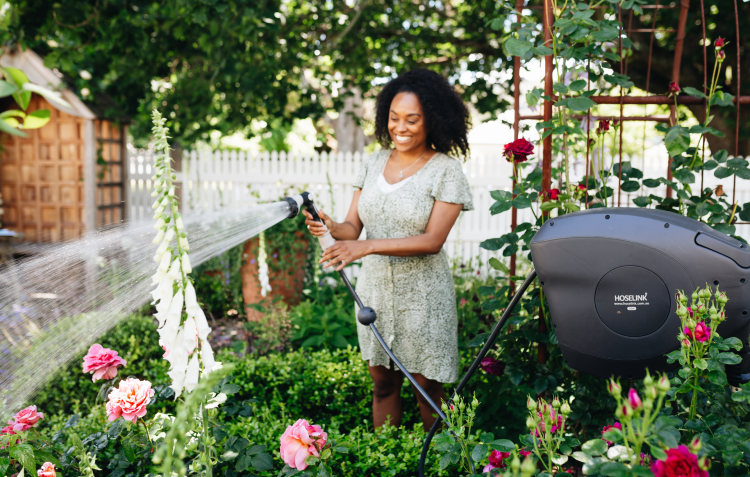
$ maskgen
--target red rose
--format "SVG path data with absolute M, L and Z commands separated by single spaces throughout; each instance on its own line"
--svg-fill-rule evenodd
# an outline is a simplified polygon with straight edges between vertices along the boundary
M 701 469 L 699 465 L 697 456 L 691 453 L 686 446 L 681 445 L 676 449 L 670 449 L 666 451 L 667 457 L 666 461 L 658 460 L 651 465 L 651 470 L 655 477 L 709 477 L 709 473 L 705 470 Z
M 544 195 L 550 199 L 551 200 L 557 200 L 560 192 L 559 189 L 555 188 L 556 189 L 551 189 L 544 192 Z
M 669 90 L 668 90 L 670 94 L 675 94 L 680 92 L 682 90 L 677 82 L 671 82 L 669 85 Z
M 587 188 L 585 184 L 581 183 L 577 185 L 579 190 L 583 190 L 583 191 L 587 190 Z
M 715 41 L 715 46 L 716 48 L 720 48 L 724 47 L 725 43 L 725 39 L 724 39 L 720 37 Z
M 707 326 L 704 322 L 700 322 L 696 324 L 694 332 L 687 325 L 684 329 L 684 333 L 690 338 L 700 342 L 706 342 L 710 338 L 711 332 L 711 328 Z
M 602 436 L 602 440 L 604 435 L 607 431 L 608 431 L 614 428 L 619 429 L 617 430 L 622 430 L 622 427 L 620 422 L 615 422 L 615 424 L 613 425 L 607 425 L 603 427 L 601 432 Z M 614 443 L 613 442 L 607 441 L 605 438 L 605 442 L 610 446 Z
M 606 132 L 609 131 L 609 127 L 610 125 L 609 120 L 605 120 L 600 120 L 598 124 L 599 124 L 599 128 L 602 132 Z
M 511 159 L 516 163 L 525 162 L 528 158 L 529 155 L 533 154 L 534 150 L 534 145 L 522 137 L 510 143 L 504 145 L 504 155 L 510 163 Z

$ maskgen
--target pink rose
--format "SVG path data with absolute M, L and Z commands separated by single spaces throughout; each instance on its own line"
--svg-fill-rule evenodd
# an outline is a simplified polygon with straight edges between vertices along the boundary
M 465 298 L 461 298 L 459 306 L 461 307 L 465 306 L 468 302 Z
M 108 401 L 106 405 L 106 410 L 109 421 L 113 421 L 122 416 L 125 420 L 129 420 L 134 423 L 147 414 L 147 406 L 155 393 L 151 388 L 151 383 L 147 381 L 142 381 L 134 378 L 130 378 L 119 382 L 119 388 L 113 388 L 108 397 Z
M 0 429 L 0 434 L 9 435 L 14 435 L 17 433 L 13 430 L 13 426 L 12 424 Z
M 677 449 L 670 449 L 666 451 L 667 457 L 666 461 L 658 460 L 651 465 L 651 470 L 655 477 L 709 477 L 709 473 L 705 470 L 701 469 L 699 465 L 697 456 L 691 453 L 685 445 L 679 445 Z
M 15 432 L 25 431 L 36 426 L 37 422 L 44 417 L 43 413 L 37 412 L 36 406 L 30 406 L 18 412 L 9 422 Z
M 641 408 L 642 406 L 642 402 L 636 390 L 631 388 L 629 392 L 628 399 L 628 401 L 630 406 L 633 410 L 637 410 Z
M 126 365 L 126 361 L 118 356 L 117 352 L 107 348 L 103 348 L 100 344 L 95 344 L 90 347 L 87 355 L 83 358 L 83 373 L 93 373 L 93 381 L 95 382 L 100 379 L 113 379 L 117 374 L 117 367 Z
M 700 322 L 696 324 L 694 332 L 689 327 L 685 327 L 684 332 L 688 337 L 697 341 L 702 342 L 708 341 L 710 337 L 711 333 L 711 329 L 704 322 Z
M 532 453 L 531 451 L 522 449 L 522 450 L 519 451 L 522 457 L 525 457 L 523 458 L 529 457 Z
M 608 431 L 615 428 L 619 430 L 622 430 L 622 425 L 618 422 L 617 421 L 614 425 L 610 425 L 604 426 L 601 432 L 602 436 Z M 605 438 L 605 442 L 610 446 L 614 443 L 613 442 L 607 441 Z
M 55 466 L 50 462 L 45 462 L 37 472 L 38 477 L 56 477 Z
M 321 427 L 317 425 L 310 425 L 306 420 L 300 419 L 286 429 L 280 440 L 280 450 L 281 456 L 285 463 L 291 467 L 298 470 L 302 470 L 306 469 L 307 465 L 305 461 L 308 456 L 312 455 L 318 457 L 320 456 L 320 451 L 325 447 L 327 439 L 327 433 L 323 431 Z

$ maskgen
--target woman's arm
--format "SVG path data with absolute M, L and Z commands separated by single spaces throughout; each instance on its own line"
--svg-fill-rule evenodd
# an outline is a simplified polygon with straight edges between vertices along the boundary
M 358 213 L 358 201 L 361 194 L 361 190 L 354 191 L 352 202 L 346 218 L 343 223 L 334 222 L 331 218 L 321 211 L 319 211 L 319 216 L 325 223 L 325 227 L 319 222 L 313 220 L 312 215 L 304 209 L 302 211 L 306 218 L 306 224 L 313 235 L 317 236 L 321 236 L 325 234 L 325 228 L 326 226 L 335 240 L 357 240 L 362 232 L 363 226 Z
M 329 262 L 333 264 L 339 264 L 335 269 L 340 270 L 348 264 L 367 255 L 374 254 L 394 256 L 410 256 L 439 253 L 464 205 L 436 201 L 424 233 L 419 235 L 400 239 L 356 240 L 348 240 L 338 241 L 324 252 L 320 263 Z

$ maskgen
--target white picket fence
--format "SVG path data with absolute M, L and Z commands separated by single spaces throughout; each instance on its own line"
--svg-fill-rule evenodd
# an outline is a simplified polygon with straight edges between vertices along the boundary
M 233 151 L 195 152 L 184 152 L 177 179 L 182 185 L 182 202 L 184 211 L 196 210 L 209 211 L 227 208 L 244 208 L 256 203 L 273 201 L 306 190 L 316 192 L 316 201 L 336 220 L 343 220 L 349 208 L 353 191 L 352 183 L 361 165 L 363 157 L 361 153 L 299 155 L 271 152 L 256 154 Z M 490 190 L 511 190 L 511 166 L 501 155 L 474 155 L 464 163 L 463 168 L 472 190 L 475 210 L 463 213 L 451 232 L 445 246 L 450 256 L 463 262 L 479 256 L 481 264 L 485 264 L 490 256 L 487 251 L 480 249 L 479 244 L 488 238 L 497 237 L 510 231 L 510 211 L 494 217 L 487 211 L 494 201 L 490 196 Z M 151 182 L 153 158 L 151 151 L 131 149 L 129 156 L 130 193 L 128 200 L 130 219 L 151 216 Z M 644 169 L 645 177 L 659 177 L 666 168 L 666 158 L 661 145 L 646 151 L 645 157 L 632 157 L 632 166 Z M 622 205 L 633 205 L 631 200 L 643 194 L 664 195 L 663 188 L 641 190 L 631 194 L 622 193 Z M 742 180 L 737 192 L 740 204 L 750 201 L 750 184 Z M 583 157 L 572 161 L 574 179 L 581 180 L 585 170 Z M 711 173 L 706 173 L 705 185 L 714 187 L 720 183 Z M 533 218 L 529 209 L 519 211 L 519 223 Z M 731 181 L 724 179 L 724 189 L 731 196 Z M 739 229 L 743 236 L 749 235 L 748 226 L 742 225 Z

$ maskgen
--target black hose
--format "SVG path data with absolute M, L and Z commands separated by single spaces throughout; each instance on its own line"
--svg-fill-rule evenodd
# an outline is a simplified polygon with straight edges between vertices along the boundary
M 458 393 L 464 388 L 475 371 L 488 352 L 494 344 L 494 342 L 526 290 L 536 277 L 536 271 L 532 270 L 511 300 L 504 313 L 494 327 L 478 355 L 461 381 L 452 394 L 448 402 L 449 405 Z M 419 477 L 425 477 L 424 468 L 430 443 L 445 416 L 440 413 L 437 418 L 425 439 L 423 446 L 419 464 Z

